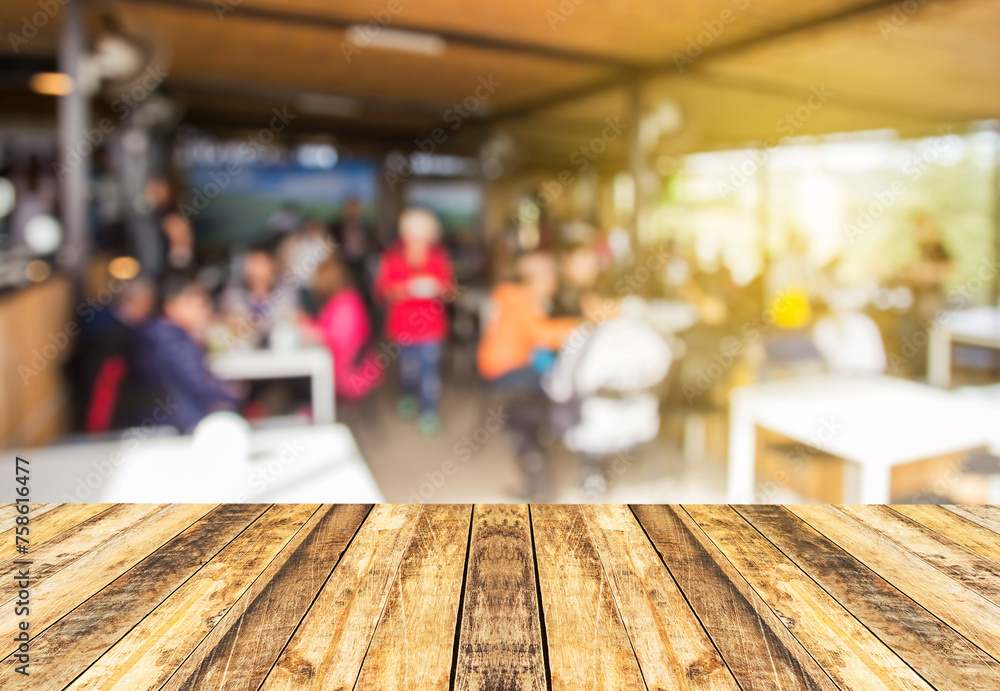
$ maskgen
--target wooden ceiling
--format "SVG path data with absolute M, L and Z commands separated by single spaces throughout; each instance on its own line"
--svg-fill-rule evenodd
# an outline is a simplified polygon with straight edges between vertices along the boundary
M 889 127 L 922 132 L 942 123 L 1000 117 L 1000 0 L 701 0 L 505 0 L 501 2 L 428 0 L 153 0 L 90 0 L 88 12 L 94 30 L 109 23 L 144 43 L 169 75 L 164 85 L 185 106 L 187 119 L 219 126 L 265 126 L 271 108 L 284 107 L 301 114 L 296 128 L 407 142 L 444 125 L 449 108 L 473 95 L 482 77 L 499 84 L 447 146 L 474 146 L 492 131 L 512 134 L 521 161 L 557 167 L 601 131 L 604 119 L 630 113 L 626 85 L 642 82 L 644 109 L 670 100 L 683 115 L 679 130 L 662 135 L 656 149 L 668 153 L 717 148 L 776 136 L 776 122 L 806 103 L 812 88 L 821 86 L 834 95 L 794 130 L 802 135 Z M 434 33 L 445 41 L 441 55 L 420 55 L 367 47 L 347 60 L 343 53 L 348 28 L 389 10 L 392 28 Z M 38 11 L 38 0 L 5 0 L 0 6 L 0 30 L 19 32 L 24 18 Z M 54 55 L 57 21 L 51 21 L 18 54 Z M 674 59 L 700 38 L 705 48 L 679 71 Z M 618 161 L 624 151 L 624 136 L 609 147 L 607 161 Z M 0 51 L 12 57 L 10 44 L 3 40 Z

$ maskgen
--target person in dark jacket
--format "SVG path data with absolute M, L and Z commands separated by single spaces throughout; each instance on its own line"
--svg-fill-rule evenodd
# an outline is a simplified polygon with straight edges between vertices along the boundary
M 176 407 L 166 422 L 184 433 L 190 433 L 203 418 L 217 410 L 233 410 L 239 401 L 226 384 L 217 379 L 206 366 L 204 345 L 206 332 L 211 322 L 212 310 L 210 298 L 202 286 L 188 276 L 175 276 L 165 280 L 161 289 L 162 315 L 148 322 L 140 331 L 136 352 L 135 369 L 143 380 L 159 387 Z

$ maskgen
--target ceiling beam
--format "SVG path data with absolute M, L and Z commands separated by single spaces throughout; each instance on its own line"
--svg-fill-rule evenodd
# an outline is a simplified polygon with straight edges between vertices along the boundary
M 609 77 L 596 80 L 587 84 L 556 92 L 522 104 L 498 111 L 491 119 L 496 122 L 524 117 L 546 109 L 554 107 L 602 92 L 664 74 L 677 68 L 672 58 L 653 65 L 624 69 Z M 797 34 L 818 29 L 826 26 L 851 20 L 890 8 L 900 0 L 873 0 L 867 3 L 768 32 L 715 47 L 711 46 L 705 49 L 695 62 L 687 67 L 686 72 L 698 72 L 699 63 L 711 57 L 719 57 L 767 44 Z
M 410 25 L 393 19 L 391 29 L 437 35 L 448 43 L 484 50 L 493 50 L 565 62 L 572 62 L 622 70 L 629 70 L 644 67 L 641 63 L 621 59 L 617 57 L 503 38 Z M 230 7 L 235 16 L 273 23 L 279 23 L 342 31 L 370 20 L 366 18 L 352 19 L 328 15 L 307 14 L 277 9 L 238 4 Z M 93 0 L 92 5 L 117 6 L 156 6 L 217 15 L 216 3 L 197 0 Z

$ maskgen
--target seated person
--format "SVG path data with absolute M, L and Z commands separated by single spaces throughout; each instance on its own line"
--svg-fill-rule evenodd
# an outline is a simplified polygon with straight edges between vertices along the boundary
M 206 290 L 192 278 L 185 276 L 172 276 L 164 280 L 161 290 L 161 316 L 150 321 L 140 329 L 133 369 L 144 382 L 158 386 L 167 397 L 165 406 L 169 415 L 165 422 L 184 433 L 190 433 L 203 418 L 215 410 L 234 409 L 239 401 L 230 389 L 213 375 L 206 365 L 204 344 L 207 331 L 212 319 L 212 305 Z
M 232 281 L 224 291 L 220 303 L 220 310 L 225 317 L 235 338 L 243 343 L 245 347 L 260 347 L 268 344 L 270 336 L 276 325 L 284 323 L 294 323 L 297 300 L 296 295 L 277 290 L 277 272 L 275 259 L 266 248 L 258 247 L 247 253 L 242 259 L 241 273 L 236 281 Z
M 351 275 L 339 257 L 332 257 L 318 266 L 313 279 L 312 296 L 319 309 L 318 317 L 302 321 L 306 330 L 329 348 L 333 357 L 335 389 L 337 396 L 347 400 L 354 400 L 363 398 L 380 383 L 384 375 L 384 368 L 379 365 L 375 353 L 365 351 L 365 347 L 373 337 L 363 297 L 351 282 Z
M 566 246 L 559 252 L 560 287 L 556 295 L 552 312 L 554 316 L 582 316 L 582 309 L 580 303 L 582 294 L 592 289 L 598 277 L 600 269 L 600 258 L 596 249 L 592 244 L 577 242 Z
M 604 490 L 600 467 L 602 457 L 625 451 L 655 438 L 659 429 L 659 398 L 657 388 L 664 380 L 672 363 L 672 356 L 669 346 L 660 334 L 641 319 L 619 313 L 620 296 L 615 291 L 613 277 L 600 281 L 595 290 L 582 296 L 581 304 L 587 321 L 566 339 L 554 367 L 544 380 L 545 391 L 555 403 L 573 405 L 575 412 L 564 430 L 563 439 L 568 449 L 581 454 L 584 465 L 584 488 L 596 493 Z
M 123 422 L 131 403 L 127 395 L 129 388 L 126 384 L 138 330 L 152 314 L 156 300 L 156 292 L 152 282 L 142 276 L 128 282 L 115 297 L 108 309 L 91 312 L 89 324 L 85 316 L 81 337 L 81 357 L 86 389 L 89 393 L 85 413 L 85 428 L 88 433 L 96 434 L 127 425 Z

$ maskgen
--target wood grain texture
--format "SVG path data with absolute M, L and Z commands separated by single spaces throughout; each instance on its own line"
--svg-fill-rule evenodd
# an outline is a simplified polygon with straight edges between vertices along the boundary
M 592 505 L 581 507 L 598 554 L 647 686 L 651 689 L 739 689 L 738 685 L 678 587 L 666 570 L 632 512 L 625 506 Z
M 1000 511 L 995 507 L 991 507 L 968 505 L 945 505 L 943 508 L 954 513 L 995 533 L 1000 534 Z
M 847 551 L 901 591 L 920 603 L 929 611 L 995 658 L 1000 658 L 1000 608 L 981 595 L 966 588 L 919 557 L 904 549 L 881 533 L 853 518 L 841 509 L 830 506 L 793 506 L 788 509 Z
M 355 686 L 365 654 L 384 607 L 403 554 L 410 541 L 421 510 L 421 505 L 379 505 L 373 508 L 338 565 L 261 686 L 262 690 L 291 689 L 349 689 Z
M 531 513 L 538 567 L 538 573 L 548 644 L 552 689 L 646 689 L 641 671 L 591 535 L 586 519 L 578 506 L 540 505 L 532 507 Z
M 895 505 L 890 507 L 895 511 L 957 543 L 993 561 L 1000 564 L 1000 538 L 997 533 L 939 506 L 929 505 Z
M 324 505 L 315 513 L 196 648 L 163 687 L 164 691 L 217 689 L 252 691 L 259 687 L 334 568 L 370 509 L 370 505 Z
M 795 563 L 935 688 L 955 690 L 990 687 L 1000 682 L 1000 664 L 833 542 L 781 506 L 740 506 L 735 509 Z
M 113 504 L 32 504 L 28 514 L 30 522 L 29 551 L 37 550 L 45 541 L 78 524 L 110 508 Z M 18 513 L 1 522 L 2 526 L 11 525 L 10 529 L 0 532 L 0 563 L 18 557 L 15 539 L 16 520 Z
M 71 610 L 105 587 L 215 508 L 211 505 L 171 505 L 149 515 L 130 527 L 117 533 L 110 539 L 103 542 L 96 549 L 87 552 L 33 588 L 32 592 L 31 625 L 36 635 Z M 6 656 L 15 650 L 14 633 L 18 624 L 14 617 L 4 617 L 0 622 L 0 655 Z
M 996 605 L 1000 605 L 1000 565 L 914 521 L 884 506 L 847 506 L 839 508 L 846 514 L 879 531 L 905 550 L 919 557 L 966 587 L 978 593 Z
M 365 658 L 356 689 L 398 689 L 445 690 L 449 688 L 455 636 L 469 536 L 472 505 L 425 505 L 422 509 L 409 544 L 404 554 L 383 613 Z
M 205 505 L 196 509 L 204 515 L 161 547 L 153 538 L 147 543 L 137 540 L 136 544 L 154 551 L 34 638 L 31 647 L 33 669 L 31 676 L 31 689 L 61 689 L 89 666 L 148 613 L 172 594 L 174 590 L 266 509 L 266 505 L 224 505 L 207 514 Z M 14 671 L 5 664 L 0 670 L 0 682 Z M 37 593 L 32 598 L 50 598 L 58 593 L 49 592 Z M 127 543 L 116 546 L 120 551 L 133 551 Z M 167 514 L 164 523 L 173 523 L 177 518 Z M 86 597 L 89 589 L 82 589 L 77 598 Z M 68 590 L 75 590 L 74 582 L 68 582 Z M 104 564 L 94 564 L 95 571 Z M 88 574 L 78 574 L 81 581 Z
M 76 526 L 65 531 L 29 551 L 29 558 L 33 562 L 32 573 L 33 586 L 38 587 L 48 578 L 95 549 L 102 543 L 113 539 L 166 508 L 166 505 L 134 505 L 120 504 L 100 515 L 84 521 Z M 16 591 L 11 575 L 18 569 L 11 560 L 0 566 L 0 603 L 8 603 Z
M 100 691 L 108 689 L 158 689 L 185 659 L 315 511 L 319 505 L 273 505 L 237 536 L 158 607 L 116 643 L 68 688 Z M 220 530 L 219 521 L 209 515 L 203 522 L 209 522 L 214 530 Z
M 684 593 L 735 677 L 744 689 L 834 689 L 838 688 L 731 564 L 718 550 L 700 527 L 679 507 L 634 506 L 633 510 L 669 570 Z
M 685 509 L 791 632 L 805 647 L 841 689 L 864 691 L 871 689 L 927 689 L 931 687 L 891 650 L 832 597 L 804 573 L 786 556 L 729 507 L 713 505 L 685 506 Z
M 474 508 L 470 549 L 466 571 L 466 587 L 455 674 L 454 688 L 460 691 L 491 691 L 495 690 L 540 691 L 546 688 L 546 681 L 529 511 L 526 505 L 478 505 Z

